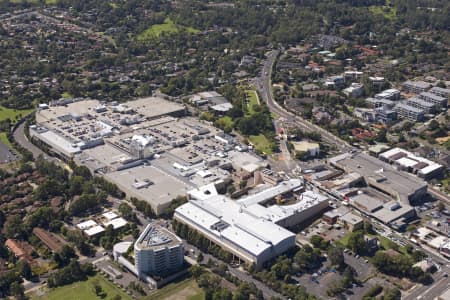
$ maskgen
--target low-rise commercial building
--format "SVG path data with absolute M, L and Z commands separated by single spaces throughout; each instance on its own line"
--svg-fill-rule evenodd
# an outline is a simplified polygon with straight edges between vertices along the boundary
M 427 184 L 422 180 L 410 174 L 399 171 L 395 169 L 390 165 L 376 158 L 364 153 L 346 153 L 329 159 L 329 163 L 334 166 L 349 173 L 356 173 L 361 175 L 367 185 L 386 194 L 392 199 L 406 203 L 421 199 L 427 192 Z
M 296 153 L 303 153 L 308 157 L 314 157 L 320 154 L 320 147 L 319 143 L 312 142 L 306 141 L 301 141 L 299 142 L 293 141 L 292 144 Z
M 363 228 L 364 220 L 359 216 L 351 212 L 348 212 L 338 218 L 338 223 L 342 224 L 342 226 L 351 232 L 358 230 Z
M 380 154 L 379 156 L 380 160 L 384 161 L 390 164 L 394 164 L 395 165 L 402 170 L 415 174 L 420 177 L 426 179 L 431 179 L 440 175 L 441 175 L 444 170 L 445 169 L 443 165 L 437 163 L 422 157 L 415 155 L 410 152 L 400 148 L 394 148 Z

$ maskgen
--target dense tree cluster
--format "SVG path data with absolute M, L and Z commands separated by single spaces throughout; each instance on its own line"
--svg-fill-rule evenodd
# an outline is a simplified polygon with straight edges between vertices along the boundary
M 51 274 L 48 279 L 47 283 L 50 288 L 55 287 L 66 285 L 78 281 L 86 280 L 87 276 L 94 275 L 94 270 L 92 265 L 87 263 L 81 265 L 77 260 L 72 260 L 68 265 Z
M 372 260 L 373 264 L 382 272 L 392 276 L 399 277 L 407 277 L 414 281 L 419 282 L 425 284 L 430 284 L 433 280 L 430 274 L 424 272 L 418 267 L 413 267 L 413 260 L 409 257 L 401 254 L 392 256 L 387 253 L 383 251 L 378 251 L 375 255 Z

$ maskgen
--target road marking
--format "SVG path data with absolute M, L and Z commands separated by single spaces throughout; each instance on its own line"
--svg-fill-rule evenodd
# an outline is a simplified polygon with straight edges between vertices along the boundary
M 431 287 L 421 294 L 422 295 L 418 297 L 418 299 L 422 298 L 425 295 L 432 289 L 441 282 L 447 278 L 443 277 L 444 278 L 440 278 L 442 279 L 434 283 Z

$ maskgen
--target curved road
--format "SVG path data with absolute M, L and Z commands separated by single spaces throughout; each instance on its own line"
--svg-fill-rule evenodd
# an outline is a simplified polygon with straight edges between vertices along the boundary
M 273 65 L 279 53 L 279 50 L 274 50 L 269 53 L 263 67 L 262 74 L 258 81 L 258 89 L 269 109 L 269 110 L 277 115 L 279 119 L 282 118 L 286 121 L 295 122 L 298 126 L 306 131 L 313 132 L 317 132 L 321 133 L 322 139 L 328 143 L 334 145 L 343 152 L 349 151 L 354 148 L 346 142 L 320 127 L 293 114 L 285 109 L 274 100 L 272 92 L 271 81 L 271 76 Z

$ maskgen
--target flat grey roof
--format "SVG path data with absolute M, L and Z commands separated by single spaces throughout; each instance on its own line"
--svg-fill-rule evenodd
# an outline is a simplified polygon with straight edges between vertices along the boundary
M 352 155 L 347 153 L 333 158 L 330 161 L 339 165 L 353 172 L 359 173 L 367 179 L 370 178 L 378 181 L 378 185 L 386 186 L 386 187 L 395 191 L 399 194 L 401 201 L 408 202 L 408 196 L 427 186 L 426 182 L 411 175 L 410 174 L 395 170 L 392 166 L 376 158 L 363 153 L 357 153 Z
M 399 108 L 407 110 L 412 112 L 419 113 L 423 113 L 423 110 L 403 103 L 398 103 L 395 108 Z
M 142 98 L 131 101 L 129 101 L 123 104 L 131 108 L 132 108 L 143 115 L 148 118 L 152 118 L 165 115 L 184 110 L 184 106 L 180 104 L 160 98 L 154 97 L 148 97 L 146 98 Z
M 181 239 L 173 233 L 166 229 L 160 226 L 152 224 L 148 224 L 137 240 L 135 246 L 142 250 L 147 249 L 153 249 L 155 250 L 163 248 L 169 248 L 178 245 L 182 243 Z
M 411 212 L 414 208 L 407 204 L 403 203 L 400 203 L 401 207 L 395 210 L 392 210 L 388 207 L 390 207 L 397 202 L 396 201 L 392 201 L 385 204 L 382 209 L 379 210 L 372 214 L 373 216 L 381 221 L 386 224 L 390 223 L 396 220 L 401 218 L 405 215 Z
M 430 108 L 434 107 L 435 104 L 428 102 L 425 101 L 421 99 L 413 97 L 414 98 L 410 98 L 406 100 L 409 102 L 412 102 L 424 107 Z
M 182 196 L 186 195 L 188 190 L 192 189 L 192 186 L 188 186 L 187 184 L 173 176 L 166 173 L 153 166 L 146 166 L 144 165 L 120 171 L 111 172 L 103 175 L 108 179 L 119 186 L 128 195 L 133 196 L 146 201 L 156 210 L 156 208 L 164 209 L 172 200 L 178 196 Z M 153 183 L 146 187 L 138 189 L 133 186 L 136 182 L 144 182 L 145 180 L 149 180 Z
M 357 196 L 351 197 L 351 199 L 357 207 L 362 208 L 364 207 L 367 212 L 372 212 L 379 208 L 383 206 L 383 202 L 376 198 L 364 193 L 356 195 Z

